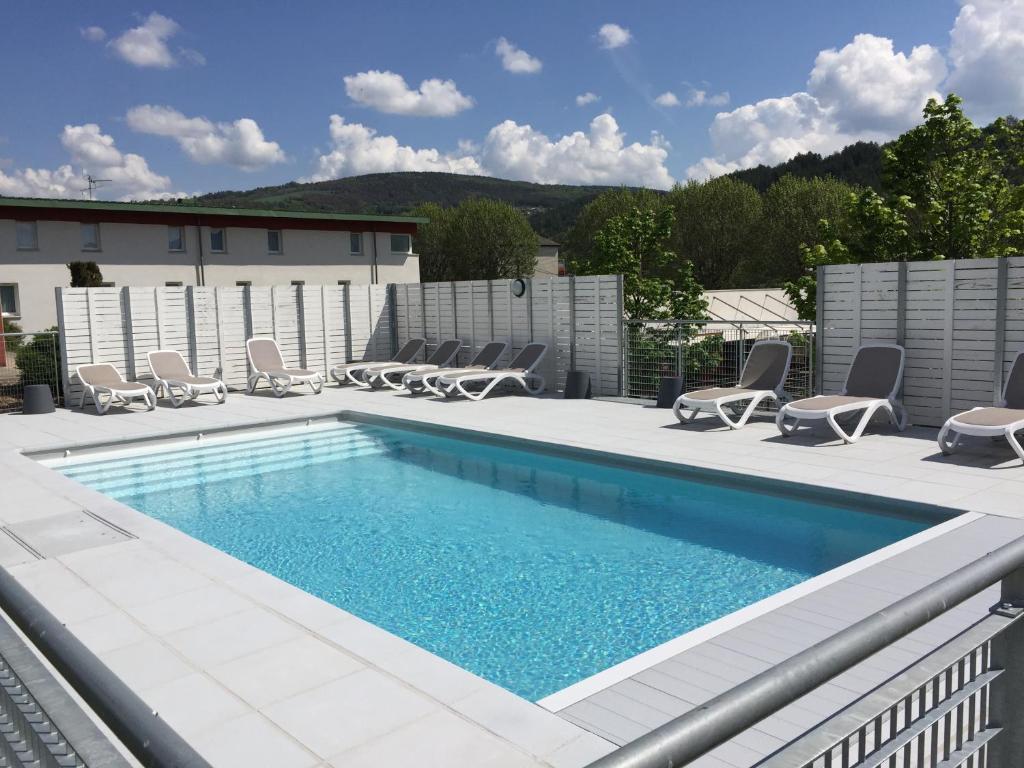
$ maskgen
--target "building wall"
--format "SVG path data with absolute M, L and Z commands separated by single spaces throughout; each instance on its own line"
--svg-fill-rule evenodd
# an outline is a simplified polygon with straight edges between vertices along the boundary
M 96 261 L 106 281 L 119 286 L 161 286 L 169 282 L 180 282 L 184 285 L 233 286 L 239 281 L 248 281 L 255 285 L 288 284 L 299 279 L 309 284 L 335 284 L 345 280 L 358 284 L 372 283 L 372 232 L 363 233 L 363 254 L 351 254 L 349 232 L 337 231 L 282 229 L 283 253 L 270 255 L 267 250 L 267 229 L 257 228 L 227 227 L 225 253 L 211 253 L 209 227 L 185 226 L 186 247 L 184 252 L 169 252 L 166 225 L 106 223 L 100 225 L 101 251 L 82 251 L 79 222 L 38 221 L 38 250 L 28 251 L 16 249 L 15 221 L 0 218 L 0 284 L 17 283 L 21 316 L 15 320 L 26 330 L 39 330 L 56 324 L 55 287 L 69 285 L 70 276 L 66 264 L 72 261 Z M 376 236 L 378 282 L 419 282 L 419 263 L 417 255 L 390 253 L 390 233 L 378 232 Z M 200 270 L 200 229 L 202 234 L 202 270 Z
M 538 248 L 537 258 L 534 275 L 540 277 L 559 276 L 559 247 L 556 245 L 551 245 L 541 244 Z

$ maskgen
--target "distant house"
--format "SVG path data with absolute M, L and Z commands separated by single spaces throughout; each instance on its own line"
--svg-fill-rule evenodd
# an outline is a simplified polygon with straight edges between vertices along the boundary
M 561 269 L 559 252 L 560 244 L 548 238 L 540 236 L 538 239 L 538 244 L 537 260 L 534 275 L 538 277 L 556 277 L 562 274 Z
M 106 282 L 115 286 L 204 285 L 208 286 L 412 282 L 419 282 L 419 261 L 412 241 L 423 218 L 178 206 L 172 205 L 8 198 L 0 198 L 0 308 L 5 316 L 15 320 L 28 332 L 56 325 L 54 287 L 70 285 L 69 261 L 96 261 Z

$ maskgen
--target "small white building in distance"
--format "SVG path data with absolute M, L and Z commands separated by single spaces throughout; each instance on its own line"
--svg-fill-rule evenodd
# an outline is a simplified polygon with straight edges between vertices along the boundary
M 559 251 L 560 247 L 559 243 L 543 236 L 539 236 L 537 258 L 534 274 L 537 277 L 556 277 L 561 275 L 561 267 Z
M 425 219 L 413 217 L 276 211 L 170 205 L 13 198 L 0 197 L 0 306 L 4 317 L 15 321 L 28 333 L 56 325 L 54 287 L 70 285 L 69 262 L 96 262 L 106 284 L 120 286 L 203 285 L 207 286 L 419 282 L 419 260 L 414 251 L 414 236 Z

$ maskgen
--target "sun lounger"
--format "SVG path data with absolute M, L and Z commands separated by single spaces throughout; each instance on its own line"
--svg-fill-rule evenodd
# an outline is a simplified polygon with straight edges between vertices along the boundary
M 454 369 L 448 368 L 428 370 L 417 370 L 406 373 L 402 379 L 402 384 L 409 392 L 416 394 L 427 391 L 439 396 L 443 396 L 443 392 L 437 388 L 437 380 L 444 376 L 454 377 L 464 374 L 469 374 L 492 369 L 496 366 L 508 348 L 508 343 L 493 341 L 484 345 L 466 368 Z
M 130 382 L 124 379 L 113 364 L 106 363 L 80 365 L 76 369 L 76 375 L 83 385 L 83 389 L 79 407 L 83 409 L 87 394 L 93 400 L 97 413 L 104 414 L 115 404 L 128 405 L 132 400 L 142 399 L 150 411 L 156 407 L 156 396 L 152 388 L 142 382 Z M 106 395 L 107 399 L 103 401 L 101 395 Z
M 674 402 L 673 410 L 677 418 L 684 423 L 692 422 L 701 411 L 714 412 L 722 422 L 732 429 L 738 429 L 744 426 L 758 405 L 766 399 L 780 400 L 785 397 L 784 387 L 792 355 L 792 347 L 787 341 L 763 340 L 755 343 L 749 352 L 738 383 L 735 387 L 711 388 L 685 393 Z M 722 407 L 750 401 L 737 420 L 730 419 Z
M 324 380 L 319 372 L 310 370 L 286 367 L 276 339 L 268 338 L 252 338 L 246 341 L 247 354 L 252 372 L 248 378 L 247 389 L 248 394 L 253 393 L 260 380 L 265 377 L 276 397 L 283 397 L 296 384 L 307 383 L 315 395 L 322 391 Z
M 1004 387 L 1003 396 L 999 406 L 993 407 L 979 407 L 952 417 L 946 421 L 938 437 L 938 444 L 943 453 L 948 455 L 956 449 L 963 435 L 997 438 L 1004 437 L 1018 456 L 1024 461 L 1024 450 L 1015 433 L 1024 430 L 1024 351 L 1017 354 Z
M 846 443 L 854 443 L 858 440 L 874 414 L 881 409 L 901 432 L 906 426 L 906 416 L 897 400 L 902 380 L 906 352 L 899 344 L 863 344 L 858 350 L 848 372 L 844 389 L 839 395 L 814 397 L 787 403 L 780 408 L 775 422 L 783 436 L 790 436 L 802 422 L 824 419 L 836 434 Z M 848 434 L 838 424 L 836 416 L 863 412 L 853 432 Z M 786 422 L 787 418 L 794 420 L 791 424 Z
M 447 368 L 456 357 L 462 345 L 462 341 L 458 339 L 450 339 L 441 342 L 432 354 L 427 358 L 426 363 L 395 364 L 391 363 L 366 369 L 363 374 L 362 386 L 376 388 L 387 386 L 395 390 L 403 389 L 402 378 L 407 373 L 417 371 L 427 372 L 439 369 Z
M 408 340 L 389 361 L 384 360 L 351 362 L 335 366 L 330 370 L 330 375 L 338 384 L 343 385 L 350 382 L 359 385 L 363 384 L 362 374 L 371 367 L 383 367 L 389 365 L 403 365 L 411 363 L 420 353 L 426 344 L 426 340 L 421 337 Z
M 547 345 L 542 343 L 530 343 L 513 359 L 509 368 L 458 374 L 453 372 L 438 379 L 437 387 L 447 397 L 464 396 L 472 400 L 482 400 L 499 385 L 506 383 L 513 383 L 519 385 L 530 395 L 540 394 L 544 388 L 544 378 L 534 371 L 546 353 Z M 483 385 L 482 389 L 474 389 L 478 385 Z
M 187 401 L 196 400 L 201 394 L 213 394 L 218 403 L 225 403 L 227 395 L 227 388 L 223 381 L 218 378 L 194 376 L 182 355 L 174 350 L 158 350 L 148 352 L 147 357 L 155 382 L 156 394 L 166 393 L 175 409 Z

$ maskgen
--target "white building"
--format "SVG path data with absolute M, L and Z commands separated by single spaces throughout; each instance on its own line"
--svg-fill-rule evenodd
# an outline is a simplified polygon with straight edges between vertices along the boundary
M 419 260 L 413 249 L 413 238 L 423 218 L 409 217 L 293 212 L 146 204 L 8 198 L 0 198 L 0 306 L 5 316 L 19 323 L 25 331 L 38 331 L 56 324 L 54 287 L 70 285 L 69 262 L 96 261 L 106 284 L 145 286 L 178 285 L 234 286 L 243 285 L 419 282 Z

